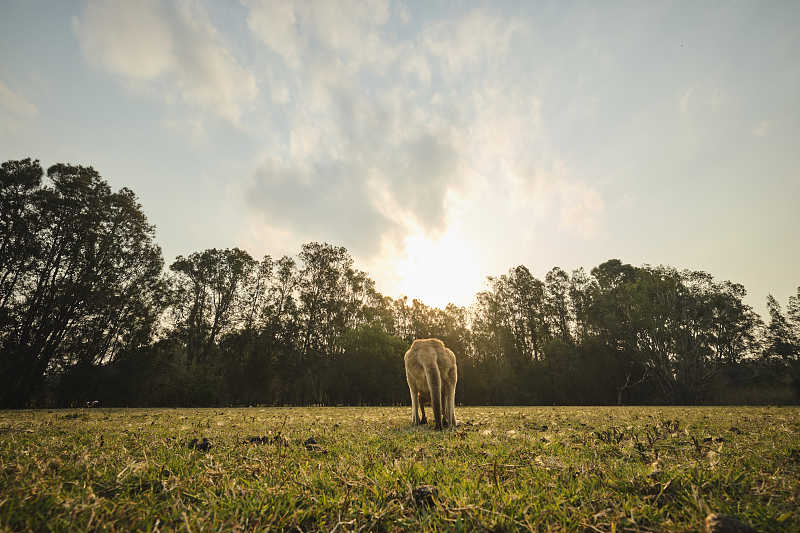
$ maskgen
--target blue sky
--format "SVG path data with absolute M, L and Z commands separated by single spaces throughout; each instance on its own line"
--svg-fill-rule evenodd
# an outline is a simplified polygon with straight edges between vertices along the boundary
M 800 60 L 800 4 L 796 2 L 355 2 L 179 1 L 169 2 L 1 1 L 0 9 L 0 159 L 38 157 L 44 165 L 66 162 L 94 165 L 115 187 L 130 186 L 139 196 L 168 260 L 203 248 L 240 246 L 255 256 L 295 254 L 303 242 L 322 240 L 345 246 L 386 295 L 419 297 L 431 305 L 469 304 L 486 277 L 523 263 L 540 277 L 553 266 L 590 268 L 607 259 L 699 269 L 746 285 L 749 303 L 762 313 L 767 292 L 784 302 L 800 283 L 800 209 Z

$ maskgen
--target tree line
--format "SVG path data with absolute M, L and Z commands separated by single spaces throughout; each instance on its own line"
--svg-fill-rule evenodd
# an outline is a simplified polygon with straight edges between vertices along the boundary
M 767 323 L 744 302 L 745 287 L 701 272 L 662 266 L 632 266 L 614 258 L 587 271 L 554 268 L 539 280 L 522 264 L 488 281 L 471 306 L 430 307 L 419 301 L 383 296 L 343 247 L 314 242 L 303 245 L 297 256 L 255 258 L 239 248 L 209 249 L 178 257 L 166 267 L 151 224 L 130 188 L 116 191 L 91 167 L 56 164 L 44 171 L 35 159 L 3 162 L 0 173 L 0 407 L 81 405 L 94 399 L 107 406 L 135 406 L 408 404 L 402 356 L 414 338 L 439 337 L 457 354 L 459 367 L 458 404 L 795 403 L 800 399 L 800 290 L 787 301 L 786 312 L 770 294 Z

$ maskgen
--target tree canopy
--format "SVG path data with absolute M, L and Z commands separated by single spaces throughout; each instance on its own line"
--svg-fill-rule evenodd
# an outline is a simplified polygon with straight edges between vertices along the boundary
M 3 162 L 0 174 L 0 406 L 67 405 L 99 399 L 104 405 L 399 404 L 409 402 L 401 356 L 415 338 L 439 337 L 457 354 L 459 370 L 457 402 L 471 404 L 709 403 L 796 402 L 800 396 L 800 286 L 783 311 L 775 297 L 767 296 L 769 320 L 766 324 L 743 300 L 747 293 L 742 285 L 717 279 L 705 272 L 646 265 L 634 266 L 613 258 L 591 269 L 568 272 L 556 266 L 538 280 L 524 264 L 491 278 L 469 307 L 432 308 L 419 301 L 383 296 L 344 247 L 318 242 L 306 243 L 296 256 L 254 258 L 239 248 L 209 249 L 178 257 L 165 269 L 154 231 L 134 193 L 125 187 L 115 193 L 93 168 L 58 164 L 44 172 L 36 160 Z

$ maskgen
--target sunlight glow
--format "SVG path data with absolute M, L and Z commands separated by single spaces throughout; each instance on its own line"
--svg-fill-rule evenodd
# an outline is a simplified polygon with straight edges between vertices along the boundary
M 482 278 L 480 263 L 477 251 L 471 248 L 462 236 L 451 230 L 435 239 L 420 233 L 412 234 L 405 239 L 405 252 L 394 265 L 397 281 L 396 289 L 400 295 L 407 295 L 410 299 L 417 298 L 427 305 L 443 308 L 449 303 L 463 306 L 470 305 L 481 286 Z

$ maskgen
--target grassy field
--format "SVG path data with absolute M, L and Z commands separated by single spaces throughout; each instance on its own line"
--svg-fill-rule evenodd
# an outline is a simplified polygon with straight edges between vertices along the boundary
M 444 433 L 410 425 L 410 408 L 103 409 L 0 412 L 0 528 L 16 531 L 164 531 L 299 530 L 352 531 L 456 530 L 619 531 L 703 531 L 703 519 L 709 511 L 731 514 L 760 531 L 800 531 L 800 408 L 477 407 L 456 409 L 460 427 Z

